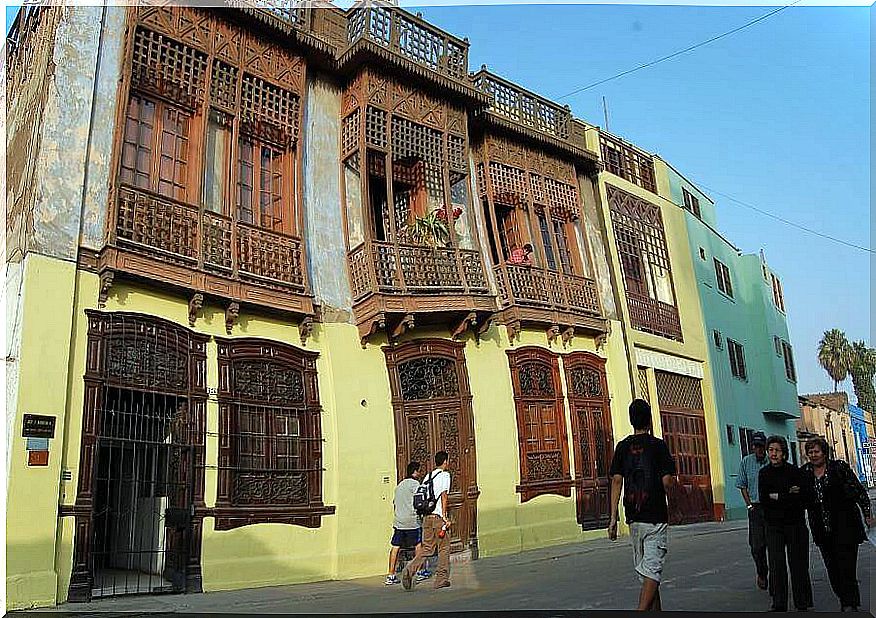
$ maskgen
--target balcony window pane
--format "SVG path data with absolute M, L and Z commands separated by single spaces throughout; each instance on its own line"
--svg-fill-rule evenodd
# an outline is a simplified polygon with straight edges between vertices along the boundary
M 228 166 L 228 155 L 229 133 L 219 122 L 217 112 L 211 112 L 208 123 L 206 139 L 206 158 L 203 191 L 203 200 L 205 208 L 209 211 L 217 213 L 224 213 L 225 191 L 225 183 Z

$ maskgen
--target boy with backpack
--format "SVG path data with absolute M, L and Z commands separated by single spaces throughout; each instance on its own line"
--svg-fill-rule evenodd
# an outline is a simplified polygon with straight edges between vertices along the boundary
M 426 558 L 432 555 L 437 547 L 438 559 L 434 585 L 435 589 L 449 587 L 450 537 L 449 530 L 451 523 L 448 517 L 448 495 L 451 485 L 451 477 L 448 471 L 449 459 L 447 452 L 441 450 L 435 454 L 435 469 L 427 475 L 414 494 L 413 503 L 416 512 L 423 516 L 422 543 L 417 549 L 415 558 L 407 565 L 402 574 L 402 582 L 404 589 L 410 591 L 413 587 L 413 577 Z

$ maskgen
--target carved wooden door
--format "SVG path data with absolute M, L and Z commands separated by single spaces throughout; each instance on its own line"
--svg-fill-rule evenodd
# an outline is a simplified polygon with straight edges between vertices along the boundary
M 451 489 L 448 496 L 451 522 L 451 550 L 456 552 L 471 548 L 477 554 L 476 504 L 479 493 L 476 478 L 476 458 L 470 393 L 464 359 L 464 344 L 440 340 L 420 340 L 384 349 L 391 384 L 395 419 L 398 481 L 404 477 L 408 461 L 421 461 L 423 473 L 434 469 L 434 454 L 441 450 L 447 451 L 450 459 Z
M 709 453 L 700 382 L 697 378 L 656 370 L 657 393 L 661 412 L 662 434 L 675 460 L 678 477 L 678 481 L 668 496 L 670 524 L 683 524 L 714 520 L 714 511 L 709 461 Z
M 605 359 L 584 352 L 570 354 L 564 358 L 567 390 L 572 417 L 572 425 L 576 473 L 575 477 L 577 521 L 585 530 L 607 527 L 610 513 L 610 482 L 609 469 L 613 453 L 613 435 L 605 370 Z

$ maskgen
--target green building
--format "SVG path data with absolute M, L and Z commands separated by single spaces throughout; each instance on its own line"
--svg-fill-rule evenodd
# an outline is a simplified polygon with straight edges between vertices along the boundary
M 685 210 L 685 219 L 709 348 L 710 366 L 715 392 L 717 419 L 722 437 L 720 444 L 724 474 L 726 517 L 731 520 L 746 517 L 742 495 L 734 489 L 740 458 L 749 452 L 749 438 L 754 431 L 786 436 L 796 459 L 794 422 L 799 416 L 795 367 L 788 329 L 781 281 L 769 267 L 763 254 L 744 254 L 719 232 L 714 202 L 668 163 L 667 168 L 672 201 Z

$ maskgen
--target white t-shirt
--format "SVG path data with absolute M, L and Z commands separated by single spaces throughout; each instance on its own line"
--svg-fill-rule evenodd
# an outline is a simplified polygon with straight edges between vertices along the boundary
M 434 492 L 437 502 L 433 514 L 444 517 L 443 507 L 441 497 L 441 493 L 449 493 L 451 484 L 451 477 L 449 472 L 437 468 L 424 478 L 424 483 L 428 482 L 429 478 L 434 478 Z

